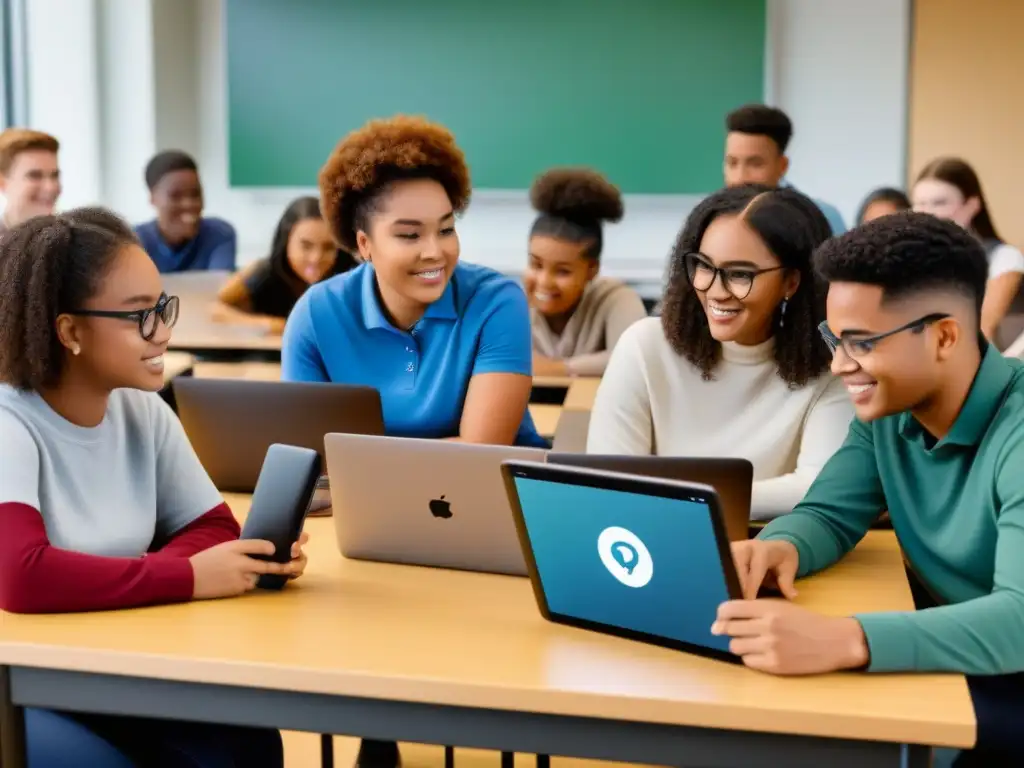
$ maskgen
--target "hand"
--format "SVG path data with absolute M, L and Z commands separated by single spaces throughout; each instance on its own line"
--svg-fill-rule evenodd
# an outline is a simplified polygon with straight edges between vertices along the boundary
M 240 595 L 255 588 L 260 575 L 267 574 L 290 575 L 294 569 L 295 560 L 284 564 L 257 559 L 253 556 L 273 556 L 275 546 L 269 541 L 248 539 L 224 542 L 196 554 L 189 559 L 193 569 L 194 578 L 193 599 L 207 599 Z M 302 569 L 306 565 L 302 557 Z
M 733 558 L 744 597 L 748 600 L 754 600 L 763 583 L 776 586 L 788 600 L 798 596 L 794 584 L 799 565 L 799 555 L 795 546 L 788 541 L 751 539 L 732 543 L 731 548 Z
M 304 572 L 307 563 L 307 559 L 302 547 L 307 543 L 309 538 L 308 533 L 303 532 L 297 542 L 293 543 L 291 550 L 291 561 L 284 567 L 288 568 L 288 579 L 294 579 L 299 578 Z
M 532 371 L 534 376 L 564 376 L 568 375 L 568 368 L 563 360 L 549 357 L 534 352 L 533 356 Z
M 729 647 L 731 652 L 741 657 L 745 666 L 779 675 L 807 675 L 863 667 L 870 661 L 869 649 L 860 623 L 855 619 L 822 616 L 799 606 L 777 599 L 728 601 L 719 606 L 716 620 L 711 628 L 712 634 L 732 636 Z

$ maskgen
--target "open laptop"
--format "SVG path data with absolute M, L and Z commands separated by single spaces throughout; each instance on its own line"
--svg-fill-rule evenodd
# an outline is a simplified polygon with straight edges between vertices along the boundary
M 730 638 L 710 634 L 720 603 L 742 596 L 715 489 L 708 486 L 540 463 L 510 461 L 503 464 L 502 473 L 536 600 L 543 616 L 551 621 L 734 661 L 738 659 L 728 651 Z
M 172 384 L 180 420 L 201 462 L 215 484 L 221 491 L 249 493 L 254 490 L 269 445 L 279 443 L 314 449 L 324 455 L 324 435 L 329 432 L 350 432 L 362 434 L 383 434 L 384 426 L 380 394 L 374 388 L 336 384 L 179 377 Z
M 338 548 L 345 557 L 369 560 L 523 576 L 527 572 L 514 527 L 501 474 L 503 460 L 543 461 L 544 449 L 478 445 L 427 439 L 328 434 L 324 440 Z
M 753 469 L 751 462 L 740 458 L 713 458 L 594 455 L 550 452 L 547 456 L 547 463 L 594 469 L 702 484 L 714 488 L 720 502 L 725 529 L 730 541 L 740 541 L 749 538 L 749 530 Z

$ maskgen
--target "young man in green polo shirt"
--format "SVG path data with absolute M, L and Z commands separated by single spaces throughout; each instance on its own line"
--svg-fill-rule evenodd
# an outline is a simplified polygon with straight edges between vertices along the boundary
M 794 578 L 829 568 L 857 544 L 882 511 L 887 510 L 903 550 L 932 607 L 916 611 L 865 614 L 846 618 L 825 617 L 784 601 L 747 599 L 722 604 L 712 631 L 733 637 L 731 648 L 749 666 L 777 674 L 805 674 L 860 668 L 870 671 L 946 671 L 967 674 L 978 722 L 978 749 L 960 756 L 957 765 L 994 765 L 1007 758 L 1024 765 L 1024 674 L 1024 610 L 1024 367 L 987 344 L 979 333 L 980 309 L 988 274 L 983 246 L 964 229 L 924 214 L 904 213 L 880 218 L 824 244 L 816 255 L 816 268 L 830 285 L 822 336 L 835 352 L 832 371 L 845 381 L 857 414 L 847 438 L 793 512 L 768 524 L 757 539 L 734 545 L 733 551 L 745 595 L 752 599 L 766 577 L 788 597 L 795 595 Z

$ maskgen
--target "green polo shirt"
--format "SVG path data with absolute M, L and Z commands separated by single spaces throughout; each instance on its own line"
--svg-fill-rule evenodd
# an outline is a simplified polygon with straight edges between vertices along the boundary
M 1005 358 L 991 345 L 986 351 L 966 401 L 948 434 L 936 443 L 908 412 L 865 423 L 855 419 L 843 447 L 831 458 L 794 512 L 768 523 L 759 538 L 791 541 L 799 551 L 799 575 L 803 576 L 829 567 L 857 545 L 881 510 L 888 509 L 896 535 L 915 572 L 944 605 L 922 611 L 858 614 L 870 649 L 870 671 L 948 671 L 969 674 L 999 674 L 1024 670 L 1024 367 L 1019 360 Z

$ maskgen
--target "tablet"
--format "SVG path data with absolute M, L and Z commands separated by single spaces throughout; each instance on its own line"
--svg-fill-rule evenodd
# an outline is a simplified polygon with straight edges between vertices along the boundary
M 711 486 L 610 472 L 527 462 L 509 461 L 502 463 L 502 473 L 537 603 L 543 616 L 551 621 L 739 663 L 740 659 L 728 651 L 730 638 L 710 634 L 720 604 L 742 596 L 717 495 Z

